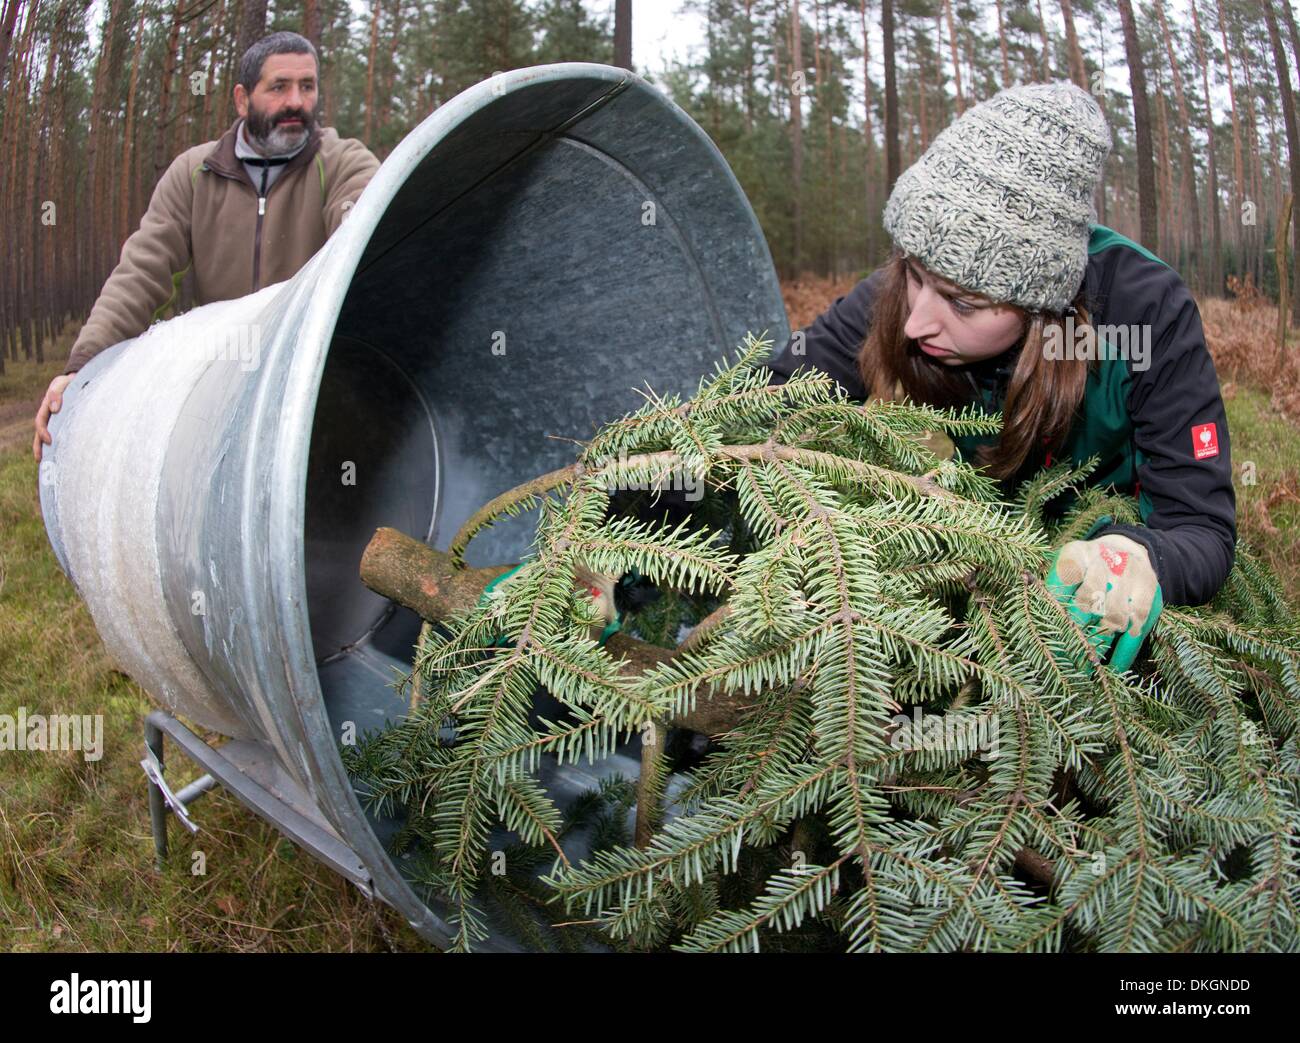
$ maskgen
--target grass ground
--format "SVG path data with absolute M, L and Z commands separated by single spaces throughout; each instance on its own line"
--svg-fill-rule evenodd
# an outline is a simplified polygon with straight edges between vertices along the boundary
M 1300 604 L 1300 432 L 1293 421 L 1270 405 L 1270 394 L 1241 385 L 1227 384 L 1225 394 L 1238 499 L 1238 532 L 1251 542 L 1280 577 L 1293 605 Z
M 34 362 L 7 363 L 5 375 L 0 376 L 0 450 L 5 450 L 24 442 L 30 447 L 33 437 L 32 418 L 50 380 L 61 372 L 67 356 L 60 339 L 59 354 L 52 360 L 40 365 Z
M 393 911 L 367 901 L 353 887 L 320 866 L 218 788 L 194 805 L 202 832 L 193 838 L 173 822 L 171 859 L 164 873 L 155 873 L 145 783 L 138 763 L 142 753 L 141 721 L 150 704 L 140 687 L 113 669 L 87 611 L 53 559 L 40 519 L 30 421 L 43 388 L 60 371 L 69 346 L 65 341 L 51 349 L 51 364 L 11 363 L 0 381 L 0 712 L 104 714 L 104 754 L 90 762 L 77 753 L 0 752 L 0 951 L 342 951 L 428 948 Z M 1275 404 L 1276 396 L 1236 380 L 1225 380 L 1234 464 L 1244 480 L 1243 464 L 1254 462 L 1253 482 L 1238 480 L 1240 530 L 1262 551 L 1292 592 L 1300 590 L 1300 442 L 1294 422 Z M 168 777 L 183 784 L 198 772 L 176 755 Z M 205 873 L 196 874 L 195 853 L 203 852 Z

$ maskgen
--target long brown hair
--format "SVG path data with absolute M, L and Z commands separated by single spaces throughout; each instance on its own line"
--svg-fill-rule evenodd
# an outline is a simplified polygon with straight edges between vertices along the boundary
M 1016 474 L 1038 447 L 1056 452 L 1062 445 L 1084 396 L 1089 361 L 1085 359 L 1045 358 L 1042 344 L 1050 327 L 1063 327 L 1065 317 L 1028 312 L 1018 360 L 1010 378 L 1003 410 L 1004 426 L 997 443 L 979 447 L 975 463 L 997 480 Z M 903 332 L 909 315 L 907 292 L 907 259 L 897 251 L 886 267 L 884 282 L 873 306 L 871 328 L 858 355 L 858 367 L 870 398 L 893 399 L 900 384 L 903 396 L 915 402 L 941 408 L 966 405 L 971 399 L 971 386 L 965 375 L 925 356 Z M 1090 321 L 1083 302 L 1084 290 L 1082 284 L 1073 304 L 1075 330 Z M 1061 343 L 1065 345 L 1065 328 L 1060 329 Z

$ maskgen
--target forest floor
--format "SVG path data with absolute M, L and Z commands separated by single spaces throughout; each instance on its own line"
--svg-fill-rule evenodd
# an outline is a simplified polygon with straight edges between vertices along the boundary
M 112 666 L 88 612 L 53 558 L 40 516 L 30 422 L 44 388 L 63 366 L 73 336 L 69 330 L 48 350 L 51 362 L 9 364 L 0 382 L 0 713 L 103 714 L 103 757 L 87 761 L 80 753 L 0 753 L 0 951 L 420 951 L 428 948 L 393 910 L 366 899 L 217 787 L 194 806 L 202 831 L 194 837 L 172 822 L 170 863 L 161 875 L 154 870 L 146 787 L 141 770 L 143 716 L 151 706 L 142 689 Z M 1245 315 L 1226 302 L 1208 301 L 1202 308 L 1228 409 L 1234 467 L 1255 462 L 1255 484 L 1238 483 L 1239 527 L 1277 571 L 1296 602 L 1300 583 L 1300 455 L 1295 368 L 1279 368 L 1270 331 L 1277 311 L 1262 306 Z M 853 281 L 801 280 L 784 287 L 793 328 L 805 326 Z M 173 785 L 189 782 L 199 773 L 184 757 L 172 756 L 168 774 Z
M 33 418 L 49 382 L 62 371 L 70 348 L 70 340 L 66 334 L 56 342 L 57 353 L 52 360 L 42 363 L 8 363 L 4 376 L 0 376 L 0 451 L 6 451 L 24 442 L 30 448 L 33 438 Z

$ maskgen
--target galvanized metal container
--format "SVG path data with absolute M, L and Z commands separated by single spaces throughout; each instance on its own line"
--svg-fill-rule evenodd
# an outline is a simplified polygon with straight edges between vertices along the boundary
M 360 585 L 360 553 L 378 525 L 394 526 L 443 548 L 470 512 L 505 487 L 573 460 L 575 440 L 640 404 L 634 385 L 683 394 L 751 329 L 783 342 L 789 333 L 769 251 L 748 202 L 715 146 L 664 94 L 626 71 L 598 65 L 564 64 L 507 72 L 477 85 L 438 109 L 393 150 L 335 236 L 294 278 L 244 298 L 198 308 L 96 356 L 69 386 L 40 469 L 41 499 L 52 547 L 87 604 L 110 653 L 167 711 L 239 740 L 240 772 L 258 776 L 284 805 L 318 823 L 357 856 L 374 889 L 435 943 L 446 938 L 445 924 L 412 890 L 382 844 L 393 824 L 367 818 L 337 754 L 348 729 L 376 729 L 406 709 L 390 684 L 408 666 L 418 620 Z M 517 560 L 530 544 L 533 518 L 521 517 L 474 542 L 472 564 Z M 556 787 L 585 788 L 582 773 L 567 768 L 552 780 Z

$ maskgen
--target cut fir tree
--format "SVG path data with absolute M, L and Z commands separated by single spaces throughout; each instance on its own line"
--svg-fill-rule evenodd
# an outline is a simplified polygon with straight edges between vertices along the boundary
M 1045 951 L 1294 950 L 1299 946 L 1300 628 L 1274 580 L 1240 542 L 1233 572 L 1211 606 L 1166 608 L 1133 670 L 1105 667 L 1084 630 L 1043 580 L 1054 547 L 1084 536 L 1102 516 L 1137 522 L 1134 502 L 1082 484 L 1096 461 L 1045 469 L 1007 501 L 979 470 L 931 451 L 933 431 L 956 437 L 997 433 L 1000 417 L 886 402 L 857 403 L 817 371 L 771 387 L 761 364 L 771 344 L 748 337 L 738 359 L 717 369 L 689 401 L 660 397 L 599 431 L 574 464 L 499 496 L 466 523 L 445 555 L 381 529 L 363 564 L 363 579 L 439 625 L 426 626 L 412 674 L 420 699 L 394 727 L 344 752 L 359 789 L 377 810 L 406 814 L 398 842 L 422 854 L 421 881 L 448 905 L 457 948 L 469 949 L 503 921 L 557 943 L 703 952 L 789 946 L 792 938 L 855 951 Z M 608 827 L 585 859 L 565 851 L 573 823 L 539 779 L 544 765 L 598 762 L 640 741 L 635 836 Z M 636 573 L 697 612 L 689 638 L 673 650 L 635 640 L 636 617 L 602 645 L 599 621 L 573 581 L 583 568 L 614 576 Z M 472 535 L 497 518 L 540 506 L 534 554 L 507 580 L 480 597 L 496 570 L 465 570 L 461 557 Z M 700 482 L 705 499 L 679 524 L 629 511 L 619 488 L 654 488 L 672 477 Z M 675 776 L 668 738 L 679 727 L 712 734 L 707 755 Z M 507 892 L 540 914 L 487 915 Z

